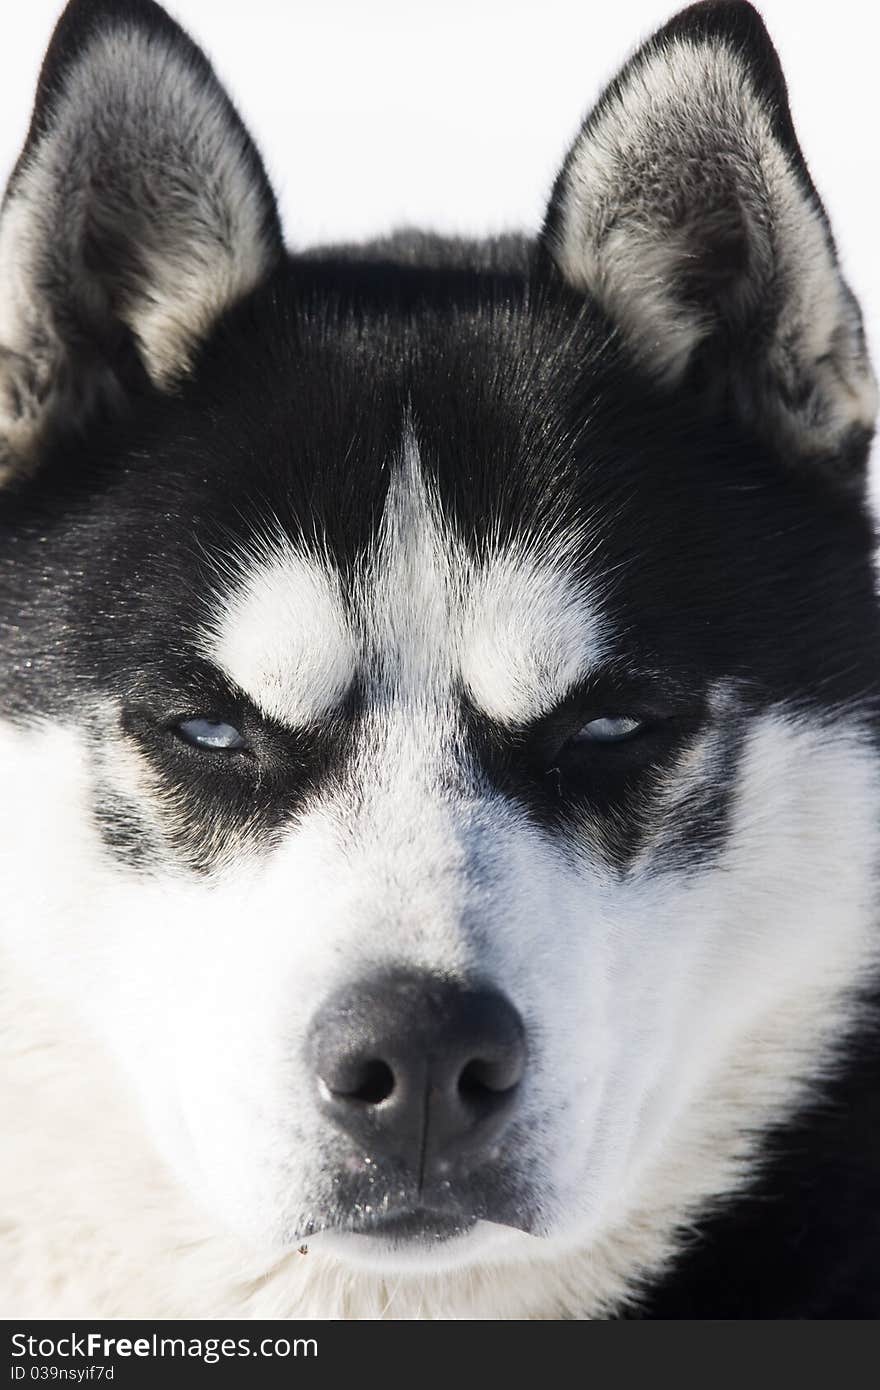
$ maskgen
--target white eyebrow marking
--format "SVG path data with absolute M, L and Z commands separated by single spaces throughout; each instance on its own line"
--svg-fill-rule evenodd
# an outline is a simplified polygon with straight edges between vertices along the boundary
M 461 673 L 472 700 L 490 717 L 501 723 L 527 723 L 557 706 L 602 658 L 605 644 L 593 608 L 558 554 L 540 558 L 530 548 L 512 546 L 488 558 L 475 576 L 464 617 L 461 644 Z
M 356 645 L 345 610 L 339 577 L 332 567 L 281 537 L 271 542 L 269 554 L 255 559 L 237 589 L 223 603 L 222 615 L 206 634 L 202 652 L 254 701 L 263 713 L 293 727 L 305 727 L 338 706 L 355 676 L 357 657 Z
M 223 615 L 206 632 L 202 651 L 268 715 L 297 728 L 314 721 L 336 708 L 362 667 L 374 692 L 440 709 L 452 704 L 461 685 L 481 711 L 502 724 L 526 723 L 553 708 L 604 657 L 605 634 L 571 560 L 580 539 L 565 528 L 524 539 L 487 542 L 479 556 L 469 553 L 443 517 L 436 493 L 424 475 L 414 431 L 407 422 L 376 539 L 360 563 L 348 604 L 332 561 L 302 549 L 285 536 L 261 541 L 228 599 L 217 599 Z

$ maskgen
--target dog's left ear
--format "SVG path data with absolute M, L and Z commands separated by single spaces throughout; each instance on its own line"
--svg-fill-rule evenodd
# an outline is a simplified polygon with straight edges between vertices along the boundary
M 780 62 L 759 15 L 745 0 L 710 0 L 682 11 L 635 54 L 589 114 L 555 184 L 542 241 L 565 280 L 595 297 L 622 333 L 642 367 L 663 385 L 704 391 L 715 405 L 725 401 L 782 456 L 791 462 L 808 461 L 860 486 L 874 424 L 876 393 L 857 304 L 841 275 L 829 224 L 794 134 Z
M 133 389 L 170 388 L 190 367 L 195 351 L 221 313 L 268 275 L 284 253 L 275 202 L 259 154 L 204 54 L 153 0 L 70 0 L 56 28 L 41 72 L 31 128 L 0 210 L 0 479 L 37 466 L 49 436 L 81 427 L 98 409 L 121 409 Z

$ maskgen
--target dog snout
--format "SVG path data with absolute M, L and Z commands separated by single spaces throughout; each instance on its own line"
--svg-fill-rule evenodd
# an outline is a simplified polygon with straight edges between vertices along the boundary
M 422 1177 L 439 1163 L 469 1158 L 479 1160 L 497 1139 L 515 1111 L 526 1066 L 526 1032 L 518 1011 L 501 993 L 489 988 L 472 988 L 428 975 L 394 974 L 354 984 L 333 995 L 316 1017 L 310 1035 L 311 1060 L 322 1110 L 338 1126 L 378 1158 L 394 1158 Z

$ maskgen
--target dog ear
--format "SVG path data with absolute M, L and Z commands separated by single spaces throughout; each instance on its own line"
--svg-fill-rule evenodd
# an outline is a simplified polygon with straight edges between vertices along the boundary
M 877 398 L 857 303 L 842 277 L 827 218 L 796 139 L 779 60 L 759 15 L 745 0 L 711 0 L 682 11 L 635 54 L 589 114 L 556 182 L 542 236 L 544 245 L 567 283 L 592 294 L 621 332 L 643 368 L 666 386 L 705 391 L 713 405 L 728 404 L 786 460 L 808 460 L 860 485 L 873 429 Z
M 275 201 L 257 151 L 203 53 L 152 0 L 71 0 L 57 25 L 40 76 L 32 125 L 0 211 L 0 477 L 33 466 L 49 433 L 81 425 L 96 408 L 119 405 L 137 379 L 168 390 L 188 370 L 195 350 L 220 313 L 267 276 L 283 251 Z

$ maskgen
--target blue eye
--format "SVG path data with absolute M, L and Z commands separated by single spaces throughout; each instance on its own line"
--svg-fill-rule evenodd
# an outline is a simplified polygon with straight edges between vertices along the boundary
M 196 747 L 213 751 L 230 751 L 239 750 L 245 747 L 245 741 L 239 731 L 230 724 L 202 719 L 185 720 L 177 726 L 177 732 L 188 742 Z
M 608 716 L 589 721 L 575 736 L 573 742 L 578 743 L 588 742 L 605 743 L 615 743 L 625 741 L 640 732 L 645 726 L 644 721 L 625 716 Z

